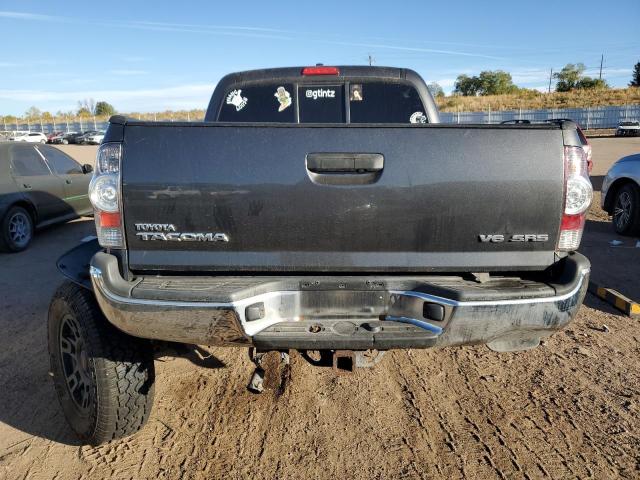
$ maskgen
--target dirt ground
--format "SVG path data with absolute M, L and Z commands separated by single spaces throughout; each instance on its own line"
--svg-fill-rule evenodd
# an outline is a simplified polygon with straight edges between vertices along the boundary
M 625 317 L 589 294 L 574 323 L 533 351 L 518 353 L 494 353 L 483 347 L 396 351 L 387 354 L 376 368 L 336 377 L 330 369 L 312 367 L 297 355 L 292 355 L 291 379 L 283 394 L 269 392 L 256 397 L 245 390 L 251 368 L 245 349 L 159 346 L 157 353 L 157 383 L 155 407 L 148 425 L 134 437 L 97 448 L 80 445 L 64 421 L 48 373 L 45 320 L 49 300 L 61 278 L 53 265 L 56 258 L 93 230 L 92 220 L 81 220 L 40 232 L 29 251 L 14 255 L 0 255 L 0 411 L 0 478 L 14 479 L 179 478 L 346 478 L 361 479 L 384 478 L 640 478 L 640 320 Z M 594 264 L 594 277 L 607 286 L 631 292 L 640 284 L 640 249 L 631 248 L 636 239 L 621 238 L 629 248 L 611 247 L 608 242 L 616 237 L 595 199 L 584 239 L 585 250 Z M 640 139 L 598 139 L 594 141 L 594 185 L 615 158 L 640 151 Z

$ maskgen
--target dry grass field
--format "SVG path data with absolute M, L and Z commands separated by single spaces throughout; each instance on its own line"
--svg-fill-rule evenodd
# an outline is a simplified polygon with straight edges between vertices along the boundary
M 467 97 L 457 96 L 450 96 L 437 99 L 438 109 L 443 112 L 468 111 L 485 111 L 490 108 L 495 111 L 525 109 L 579 108 L 636 104 L 640 104 L 640 88 L 628 88 L 624 89 L 592 90 L 578 90 L 570 92 L 556 92 L 549 94 L 529 90 L 517 94 L 490 96 Z

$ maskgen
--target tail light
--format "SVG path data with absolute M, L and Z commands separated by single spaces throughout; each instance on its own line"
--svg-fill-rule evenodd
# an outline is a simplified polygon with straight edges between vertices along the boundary
M 592 157 L 592 149 L 591 145 L 588 144 L 583 146 L 584 149 L 586 154 L 588 171 L 589 175 L 591 174 L 593 166 Z
M 564 147 L 564 207 L 557 247 L 558 251 L 574 251 L 579 247 L 586 218 L 586 213 L 591 203 L 593 195 L 593 189 L 589 177 L 587 163 L 587 156 L 582 147 L 571 147 Z
M 105 143 L 100 146 L 97 153 L 94 174 L 89 186 L 89 197 L 94 209 L 94 215 L 98 240 L 101 246 L 108 248 L 124 248 L 124 236 L 121 209 L 120 180 L 120 170 L 122 150 L 121 143 Z
M 339 75 L 339 70 L 337 67 L 323 66 L 316 66 L 314 67 L 307 67 L 303 68 L 301 74 L 304 76 L 310 76 L 331 75 Z

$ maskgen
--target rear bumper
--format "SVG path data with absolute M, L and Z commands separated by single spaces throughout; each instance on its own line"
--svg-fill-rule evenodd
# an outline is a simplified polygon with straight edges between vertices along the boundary
M 214 345 L 252 345 L 262 349 L 369 349 L 418 348 L 483 343 L 496 350 L 519 350 L 536 346 L 540 340 L 569 323 L 575 315 L 586 293 L 590 268 L 588 260 L 580 254 L 572 254 L 562 260 L 553 280 L 546 282 L 509 278 L 497 279 L 483 285 L 456 277 L 431 276 L 405 277 L 366 276 L 308 277 L 146 277 L 127 283 L 120 275 L 116 258 L 100 251 L 91 260 L 91 277 L 95 295 L 107 319 L 119 329 L 134 336 L 179 342 Z

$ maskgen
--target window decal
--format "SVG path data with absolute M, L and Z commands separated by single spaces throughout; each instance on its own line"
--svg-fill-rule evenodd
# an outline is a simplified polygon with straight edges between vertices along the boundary
M 226 104 L 235 106 L 237 112 L 238 111 L 242 110 L 246 105 L 249 100 L 245 97 L 241 96 L 242 89 L 234 90 L 227 95 Z
M 279 86 L 274 96 L 278 99 L 279 105 L 278 112 L 281 112 L 290 106 L 292 102 L 290 93 L 282 86 Z
M 421 123 L 422 124 L 426 123 L 427 119 L 424 113 L 419 111 L 418 112 L 414 112 L 410 117 L 410 123 L 415 124 Z

